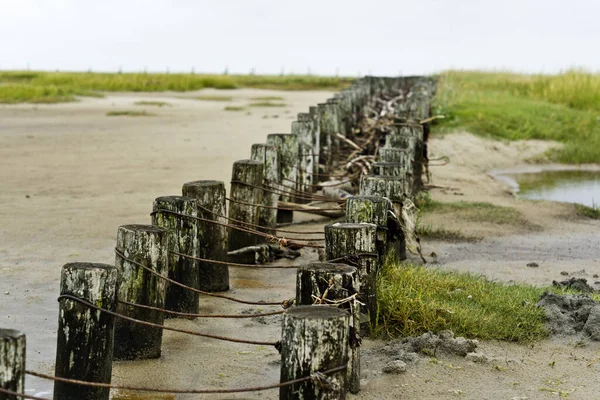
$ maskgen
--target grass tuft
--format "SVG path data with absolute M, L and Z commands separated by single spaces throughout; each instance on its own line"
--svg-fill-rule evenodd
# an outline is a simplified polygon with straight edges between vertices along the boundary
M 242 111 L 246 109 L 245 107 L 241 106 L 227 106 L 223 109 L 226 111 Z
M 158 107 L 171 106 L 171 104 L 167 102 L 157 101 L 139 101 L 134 103 L 135 105 L 144 106 L 156 106 Z
M 212 95 L 200 95 L 202 96 L 186 97 L 186 98 L 204 101 L 228 102 L 233 100 L 233 96 Z
M 461 336 L 482 339 L 496 339 L 517 342 L 527 342 L 544 338 L 548 333 L 544 326 L 544 311 L 535 306 L 544 290 L 533 286 L 518 284 L 506 284 L 490 281 L 483 277 L 465 273 L 449 272 L 420 266 L 387 264 L 378 278 L 378 302 L 379 318 L 382 324 L 377 330 L 384 330 L 389 336 L 415 336 L 429 331 L 438 332 L 448 329 Z
M 583 217 L 591 219 L 600 219 L 600 208 L 595 206 L 591 207 L 575 203 L 574 202 L 575 211 L 577 215 Z
M 136 111 L 127 110 L 123 111 L 111 111 L 106 113 L 106 116 L 127 116 L 134 117 L 151 116 L 155 116 L 156 114 L 145 112 L 147 111 Z
M 282 97 L 280 96 L 256 96 L 258 97 L 253 97 L 249 100 L 256 101 L 282 101 L 286 100 Z
M 288 106 L 284 103 L 279 103 L 268 101 L 262 101 L 260 102 L 254 102 L 249 104 L 250 107 L 285 107 Z
M 438 228 L 428 225 L 418 224 L 416 231 L 417 235 L 421 238 L 457 243 L 475 243 L 481 241 L 484 237 L 469 234 L 465 234 L 458 230 L 451 230 L 443 228 Z

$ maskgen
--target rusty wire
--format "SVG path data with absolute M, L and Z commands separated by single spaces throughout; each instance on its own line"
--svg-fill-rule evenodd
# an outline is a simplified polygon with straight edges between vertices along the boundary
M 63 295 L 58 296 L 58 301 L 65 299 L 73 300 L 90 308 L 134 323 L 146 326 L 180 333 L 188 334 L 194 336 L 209 338 L 219 340 L 237 343 L 278 347 L 281 343 L 279 341 L 273 342 L 248 340 L 203 333 L 189 330 L 170 327 L 150 322 L 144 321 L 123 315 L 100 307 L 78 297 L 70 295 Z
M 268 241 L 274 243 L 278 243 L 282 246 L 287 247 L 292 246 L 300 248 L 305 247 L 320 248 L 324 248 L 324 246 L 315 244 L 310 242 L 306 243 L 300 243 L 295 240 L 289 240 L 285 238 L 272 235 L 248 228 L 244 228 L 240 226 L 234 225 L 190 215 L 165 209 L 157 209 L 150 214 L 152 215 L 159 213 L 168 213 L 198 220 L 199 221 L 210 223 L 227 227 L 242 231 L 248 233 L 263 237 Z M 302 239 L 301 240 L 307 241 L 310 239 Z
M 226 216 L 211 210 L 201 205 L 197 204 L 197 207 L 218 217 L 225 218 L 230 221 L 231 221 L 243 224 L 247 226 L 255 228 L 273 230 L 277 230 L 281 232 L 290 233 L 305 233 L 303 232 L 294 231 L 286 230 L 279 230 L 275 228 L 271 228 L 264 226 L 254 224 L 235 219 Z M 323 240 L 325 239 L 302 238 L 287 238 L 285 239 L 298 240 L 302 240 L 306 241 L 311 240 Z M 240 202 L 227 198 L 225 198 L 231 202 L 237 202 L 246 205 L 255 206 L 259 206 L 251 203 Z M 324 234 L 324 232 L 316 232 L 319 234 Z
M 254 204 L 233 199 L 226 197 L 226 200 L 235 203 L 251 206 L 255 206 L 261 208 L 280 210 L 295 211 L 309 213 L 314 213 L 314 211 L 343 211 L 343 207 L 346 205 L 341 205 L 341 208 L 315 208 L 314 210 L 297 208 L 281 206 L 269 206 L 257 204 Z M 319 203 L 341 203 L 341 200 L 328 199 L 330 200 L 318 200 Z M 299 233 L 306 233 L 304 232 L 288 231 L 277 229 L 277 230 L 282 232 Z M 290 204 L 296 204 L 299 206 L 304 206 L 307 204 L 288 202 L 285 203 Z M 262 227 L 266 229 L 272 229 L 267 227 Z M 323 233 L 321 232 L 315 232 L 318 233 Z M 345 199 L 343 201 L 345 204 Z
M 92 382 L 63 378 L 26 370 L 26 374 L 40 378 L 60 382 L 74 384 L 85 386 L 105 388 L 121 390 L 150 392 L 159 393 L 182 394 L 225 394 L 262 391 L 266 390 L 275 389 L 317 379 L 319 374 L 329 375 L 347 369 L 347 365 L 343 365 L 323 371 L 318 371 L 313 373 L 308 376 L 284 382 L 262 386 L 230 389 L 163 389 L 142 387 L 136 386 L 118 385 L 107 383 Z M 37 400 L 47 400 L 47 399 L 28 397 Z
M 232 263 L 232 262 L 207 259 L 197 257 L 181 253 L 174 251 L 169 251 L 169 253 L 177 255 L 186 258 L 196 260 L 196 261 L 207 262 L 235 267 L 242 268 L 267 269 L 296 269 L 300 266 L 286 265 L 272 265 L 252 264 Z
M 19 397 L 24 399 L 41 400 L 48 400 L 50 399 L 30 395 L 24 394 L 19 393 L 5 389 L 0 387 L 0 393 L 3 393 L 10 396 L 14 396 Z
M 282 306 L 286 300 L 279 302 L 255 302 L 244 300 L 239 299 L 224 295 L 217 294 L 200 290 L 183 284 L 174 280 L 164 276 L 139 262 L 132 260 L 126 257 L 119 249 L 115 248 L 115 253 L 123 260 L 133 264 L 140 267 L 145 270 L 158 277 L 165 280 L 170 283 L 188 290 L 212 297 L 222 298 L 236 302 L 244 304 L 257 305 L 278 305 Z
M 235 319 L 250 318 L 271 316 L 283 314 L 285 311 L 278 311 L 266 313 L 250 314 L 205 314 L 187 313 L 164 309 L 162 308 L 133 303 L 121 300 L 118 300 L 119 303 L 139 308 L 147 309 L 157 311 L 168 314 L 176 315 L 181 317 L 194 318 L 226 318 Z
M 244 185 L 258 189 L 275 194 L 292 197 L 297 199 L 304 200 L 329 200 L 323 196 L 311 195 L 301 191 L 287 187 L 285 188 L 292 190 L 291 192 L 275 187 L 268 185 L 264 184 L 260 186 L 245 182 L 236 180 L 233 180 L 229 183 L 234 184 L 239 184 Z

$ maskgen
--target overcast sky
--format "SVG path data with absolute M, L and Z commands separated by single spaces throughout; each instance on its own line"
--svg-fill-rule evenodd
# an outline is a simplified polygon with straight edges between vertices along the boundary
M 177 71 L 222 72 L 227 66 L 230 72 L 248 73 L 253 67 L 259 73 L 305 73 L 357 75 L 367 73 L 385 75 L 429 73 L 451 68 L 474 69 L 507 69 L 526 72 L 554 72 L 571 67 L 582 67 L 596 71 L 600 69 L 600 0 L 295 0 L 0 0 L 0 69 L 71 70 L 116 71 Z

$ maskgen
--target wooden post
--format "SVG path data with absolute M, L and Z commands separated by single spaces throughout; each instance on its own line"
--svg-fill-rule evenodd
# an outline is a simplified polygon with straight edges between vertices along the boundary
M 314 174 L 322 174 L 325 172 L 321 167 L 321 154 L 323 147 L 323 142 L 321 142 L 321 118 L 320 111 L 318 106 L 310 106 L 309 109 L 309 114 L 312 121 L 313 152 L 315 157 L 314 166 Z M 318 175 L 313 176 L 313 183 L 318 183 L 319 179 Z
M 425 161 L 424 144 L 424 132 L 423 128 L 420 124 L 410 123 L 406 123 L 402 124 L 395 124 L 394 126 L 396 135 L 400 137 L 411 138 L 409 143 L 414 143 L 415 148 L 409 150 L 414 151 L 414 189 L 415 194 L 422 186 L 422 177 L 423 165 Z
M 26 341 L 26 336 L 22 332 L 10 329 L 0 329 L 0 388 L 13 392 L 23 394 L 25 386 Z M 19 400 L 22 398 L 15 395 L 10 395 L 0 392 L 0 400 Z
M 264 167 L 263 182 L 266 187 L 279 187 L 280 168 L 279 155 L 276 146 L 261 144 L 253 144 L 251 148 L 251 159 L 257 161 L 262 162 Z M 260 205 L 265 207 L 259 207 L 259 225 L 266 227 L 260 230 L 273 235 L 276 233 L 277 215 L 277 206 L 279 195 L 267 189 L 263 191 L 262 201 Z
M 297 306 L 287 310 L 283 317 L 281 360 L 281 383 L 310 376 L 315 373 L 346 365 L 348 361 L 349 333 L 350 313 L 337 308 L 322 306 Z M 346 384 L 347 370 L 343 370 L 326 375 L 327 382 L 320 384 L 312 379 L 280 388 L 280 400 L 316 399 L 325 400 L 344 400 L 346 396 Z
M 255 225 L 259 224 L 259 217 L 258 206 L 262 200 L 263 188 L 263 163 L 259 161 L 249 160 L 240 160 L 233 163 L 230 197 L 232 200 L 229 205 L 229 224 L 251 229 L 256 228 L 243 223 Z M 255 234 L 246 232 L 233 228 L 229 228 L 228 241 L 228 251 L 234 251 L 246 247 L 256 245 L 264 241 L 262 237 Z M 254 254 L 248 253 L 235 259 L 238 262 L 254 264 Z
M 206 180 L 184 183 L 182 191 L 183 195 L 195 198 L 198 206 L 198 217 L 227 224 L 225 199 L 226 195 L 224 183 L 220 181 Z M 203 221 L 198 221 L 199 247 L 200 258 L 221 261 L 227 261 L 227 230 L 225 226 Z M 208 262 L 200 262 L 200 273 L 199 284 L 201 290 L 210 292 L 229 291 L 229 271 L 227 265 L 216 264 Z
M 382 261 L 390 257 L 397 260 L 402 260 L 406 259 L 406 249 L 405 240 L 402 231 L 398 229 L 397 225 L 389 222 L 389 212 L 392 211 L 392 203 L 388 198 L 375 196 L 353 196 L 346 199 L 346 222 L 351 223 L 372 223 L 378 226 L 377 232 L 378 252 Z
M 101 383 L 111 383 L 114 343 L 115 317 L 104 312 L 91 309 L 87 306 L 71 299 L 61 299 L 59 305 L 58 331 L 55 370 L 56 377 Z M 67 264 L 62 267 L 60 294 L 73 296 L 113 312 L 117 310 L 117 294 L 119 287 L 119 272 L 114 266 L 103 264 L 77 262 Z M 57 381 L 54 386 L 54 400 L 109 400 L 110 389 L 71 384 Z
M 294 200 L 294 192 L 296 188 L 298 161 L 298 144 L 296 135 L 290 134 L 269 134 L 267 137 L 267 144 L 272 145 L 277 147 L 279 152 L 280 170 L 280 175 L 279 179 L 280 187 L 283 192 L 289 192 L 279 196 L 279 200 L 288 202 Z M 293 220 L 293 212 L 288 210 L 278 210 L 277 219 L 277 223 L 291 223 Z
M 315 133 L 315 121 L 313 117 L 310 113 L 299 113 L 297 121 L 292 122 L 292 134 L 296 135 L 298 140 L 299 152 L 298 186 L 299 190 L 312 192 L 312 186 L 318 182 L 314 175 L 318 173 L 319 137 Z
M 376 286 L 377 273 L 382 262 L 379 256 L 377 245 L 377 225 L 364 223 L 336 223 L 325 226 L 325 235 L 326 257 L 332 262 L 342 262 L 351 263 L 358 268 L 361 288 L 360 300 L 367 305 L 362 310 L 363 314 L 367 314 L 367 319 L 361 321 L 361 332 L 369 332 L 369 321 L 375 323 L 377 307 Z M 343 261 L 343 257 L 355 258 L 351 261 Z
M 150 225 L 125 225 L 118 228 L 116 250 L 133 262 L 127 261 L 117 253 L 115 264 L 121 274 L 122 279 L 118 295 L 119 300 L 137 304 L 161 308 L 165 308 L 166 288 L 166 280 L 140 267 L 137 263 L 141 264 L 164 277 L 168 277 L 168 233 L 166 229 Z M 161 348 L 163 329 L 150 327 L 122 319 L 117 319 L 115 323 L 115 330 L 114 359 L 119 360 L 129 360 L 159 358 L 161 354 Z M 162 325 L 166 316 L 162 312 L 144 309 L 119 303 L 117 307 L 117 312 L 122 315 L 157 324 Z
M 193 257 L 199 257 L 198 221 L 184 216 L 162 212 L 157 210 L 167 210 L 195 217 L 197 216 L 197 206 L 195 198 L 183 196 L 164 196 L 156 199 L 153 204 L 152 224 L 169 230 L 168 237 L 169 251 L 168 258 L 169 278 L 190 287 L 199 289 L 200 265 L 198 261 L 172 253 L 173 252 L 189 255 Z M 166 309 L 186 313 L 199 313 L 199 293 L 168 283 L 166 298 Z M 172 315 L 166 314 L 167 319 Z
M 346 300 L 360 292 L 360 283 L 357 269 L 346 264 L 334 263 L 313 263 L 297 269 L 296 292 L 296 305 L 328 304 L 326 300 L 337 301 Z M 359 350 L 360 340 L 359 332 L 360 316 L 360 306 L 358 302 L 346 301 L 338 306 L 350 312 L 350 349 L 347 378 L 349 392 L 356 394 L 360 391 L 360 354 Z
M 392 201 L 394 205 L 401 204 L 408 198 L 412 198 L 412 182 L 406 178 L 390 176 L 380 176 L 362 175 L 360 181 L 360 187 L 359 191 L 361 196 L 373 196 L 386 197 Z M 397 213 L 401 211 L 401 208 L 394 207 L 394 212 Z
M 382 175 L 399 177 L 403 178 L 407 176 L 407 169 L 405 165 L 401 163 L 393 162 L 376 162 L 372 164 L 372 175 Z
M 335 104 L 328 102 L 324 103 L 318 104 L 320 121 L 320 141 L 321 145 L 320 158 L 320 163 L 324 165 L 327 173 L 331 172 L 333 161 L 333 157 L 338 146 L 338 139 L 336 135 L 338 131 L 337 117 L 335 108 Z
M 379 162 L 390 162 L 401 163 L 407 165 L 407 166 L 411 165 L 412 157 L 406 149 L 389 147 L 383 147 L 379 149 Z

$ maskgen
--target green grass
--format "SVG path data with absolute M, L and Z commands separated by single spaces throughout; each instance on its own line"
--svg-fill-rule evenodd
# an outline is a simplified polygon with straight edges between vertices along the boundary
M 519 211 L 512 207 L 500 206 L 484 202 L 469 202 L 465 201 L 451 202 L 440 202 L 431 200 L 419 209 L 423 212 L 434 212 L 442 214 L 452 213 L 458 218 L 475 222 L 485 222 L 502 225 L 516 225 L 528 223 Z
M 484 239 L 480 236 L 465 234 L 458 230 L 452 230 L 444 228 L 438 228 L 431 225 L 426 225 L 419 223 L 416 228 L 417 235 L 422 239 L 426 239 L 437 240 L 456 243 L 466 242 L 467 243 L 476 243 Z
M 0 72 L 0 103 L 17 103 L 28 102 L 45 103 L 74 101 L 77 96 L 93 96 L 95 92 L 103 91 L 110 92 L 150 92 L 173 91 L 182 92 L 207 88 L 232 89 L 243 87 L 285 90 L 329 90 L 336 91 L 346 87 L 353 82 L 353 78 L 304 76 L 215 75 L 201 74 L 118 73 L 61 72 L 9 71 L 11 72 Z
M 447 117 L 436 121 L 435 131 L 444 132 L 462 129 L 478 134 L 509 140 L 526 139 L 555 140 L 564 143 L 564 147 L 548 154 L 550 160 L 566 163 L 589 163 L 600 162 L 600 75 L 576 70 L 553 76 L 541 75 L 523 75 L 507 73 L 492 73 L 461 71 L 452 71 L 441 74 L 433 112 Z
M 584 217 L 590 219 L 600 219 L 600 208 L 596 206 L 592 207 L 587 206 L 575 203 L 574 205 L 575 211 L 578 216 Z
M 156 106 L 158 107 L 171 106 L 171 104 L 167 102 L 157 101 L 139 101 L 134 103 L 135 105 L 144 106 Z
M 106 116 L 125 116 L 136 117 L 149 116 L 153 116 L 156 114 L 149 113 L 145 111 L 137 111 L 126 110 L 122 111 L 111 111 L 106 113 Z
M 262 101 L 260 102 L 254 102 L 249 104 L 250 107 L 286 107 L 286 104 L 284 103 L 279 103 L 268 101 Z
M 212 95 L 200 95 L 202 96 L 186 97 L 186 98 L 205 101 L 206 101 L 228 102 L 233 100 L 233 96 Z
M 380 333 L 384 332 L 391 336 L 410 336 L 419 335 L 428 331 L 437 332 L 448 329 L 453 331 L 458 336 L 481 339 L 495 339 L 518 342 L 526 342 L 543 338 L 548 334 L 544 326 L 545 312 L 535 306 L 543 292 L 556 289 L 542 288 L 520 284 L 506 284 L 490 281 L 483 277 L 464 273 L 451 272 L 419 266 L 405 265 L 387 265 L 378 278 L 378 304 L 380 325 L 375 329 Z
M 286 100 L 282 97 L 280 96 L 256 96 L 258 97 L 253 97 L 249 100 L 256 101 L 282 101 Z
M 246 109 L 245 107 L 241 106 L 227 106 L 223 109 L 226 111 L 242 111 Z

